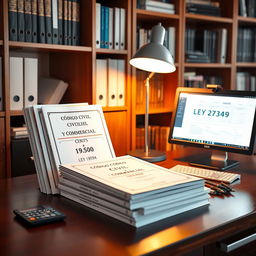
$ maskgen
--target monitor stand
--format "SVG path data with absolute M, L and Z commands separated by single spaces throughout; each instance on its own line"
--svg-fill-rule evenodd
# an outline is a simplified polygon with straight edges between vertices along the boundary
M 228 159 L 228 153 L 226 152 L 217 152 L 213 151 L 211 155 L 203 155 L 205 154 L 199 155 L 201 154 L 194 156 L 196 155 L 186 157 L 181 159 L 178 159 L 190 163 L 190 165 L 202 167 L 219 170 L 226 170 L 234 167 L 239 165 L 239 162 L 237 161 Z

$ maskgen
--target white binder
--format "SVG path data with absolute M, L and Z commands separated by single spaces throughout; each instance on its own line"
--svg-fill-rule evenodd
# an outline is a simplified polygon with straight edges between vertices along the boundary
M 117 62 L 117 106 L 124 106 L 125 104 L 125 61 L 122 59 L 118 59 Z
M 37 104 L 38 102 L 38 59 L 36 58 L 24 58 L 24 107 L 25 107 Z
M 2 57 L 0 57 L 0 111 L 3 111 L 3 83 L 2 68 Z
M 23 58 L 21 57 L 10 57 L 10 110 L 22 110 L 23 106 Z
M 96 22 L 95 20 L 96 24 L 96 48 L 100 48 L 100 43 L 101 37 L 100 39 L 101 29 L 101 5 L 100 3 L 96 3 Z
M 117 59 L 108 59 L 108 106 L 117 106 Z
M 120 37 L 119 42 L 120 40 L 119 48 L 120 50 L 124 50 L 125 48 L 125 34 L 126 30 L 125 27 L 126 19 L 125 10 L 124 8 L 120 8 L 120 33 L 119 31 Z
M 109 49 L 113 49 L 113 8 L 109 8 L 109 26 L 108 30 L 109 34 L 108 36 L 109 40 L 109 45 L 108 43 Z
M 107 60 L 105 59 L 96 59 L 96 104 L 98 104 L 102 106 L 107 106 Z
M 120 45 L 119 47 L 120 41 L 120 8 L 115 7 L 114 10 L 114 49 L 120 49 Z

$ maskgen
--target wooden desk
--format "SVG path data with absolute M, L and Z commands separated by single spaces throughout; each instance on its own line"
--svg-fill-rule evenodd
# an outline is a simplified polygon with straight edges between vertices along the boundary
M 180 255 L 197 249 L 196 255 L 217 255 L 218 249 L 216 249 L 215 242 L 248 229 L 256 227 L 256 161 L 255 156 L 243 156 L 233 155 L 232 157 L 240 160 L 241 164 L 236 170 L 241 174 L 241 183 L 235 186 L 236 191 L 232 196 L 211 198 L 209 208 L 202 208 L 172 217 L 136 230 L 111 218 L 96 212 L 60 196 L 45 195 L 39 192 L 36 177 L 33 175 L 9 179 L 0 181 L 0 251 L 2 256 L 33 256 L 51 255 L 58 256 L 70 255 L 75 256 L 86 255 L 95 256 L 104 255 L 119 256 L 148 254 L 163 255 Z M 34 228 L 26 228 L 14 219 L 12 209 L 31 207 L 39 204 L 48 204 L 67 214 L 67 220 L 63 223 L 56 223 Z M 159 164 L 166 167 L 170 167 L 181 162 L 171 160 L 175 157 L 192 152 L 181 147 L 181 149 L 170 152 L 167 160 Z M 236 255 L 247 255 L 244 253 Z

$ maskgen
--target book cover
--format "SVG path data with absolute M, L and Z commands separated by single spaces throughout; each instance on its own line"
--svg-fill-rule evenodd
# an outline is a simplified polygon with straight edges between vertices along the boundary
M 17 16 L 18 32 L 18 41 L 23 41 L 24 43 L 25 39 L 25 25 L 24 8 L 25 0 L 20 0 L 18 1 L 17 2 Z
M 58 44 L 59 42 L 59 38 L 58 31 L 59 33 L 58 24 L 58 0 L 51 0 L 52 19 L 52 43 L 54 44 Z
M 72 14 L 71 18 L 72 28 L 72 45 L 79 45 L 80 29 L 80 0 L 73 0 L 72 5 Z
M 25 41 L 28 42 L 32 42 L 32 17 L 31 0 L 25 0 L 24 5 L 24 10 L 25 26 Z
M 45 29 L 46 43 L 51 44 L 52 44 L 52 11 L 51 0 L 44 0 L 44 9 L 45 25 Z
M 58 42 L 59 44 L 63 44 L 64 43 L 63 40 L 64 35 L 63 25 L 64 21 L 63 23 L 64 16 L 62 15 L 64 15 L 63 10 L 63 0 L 58 0 Z
M 37 43 L 38 41 L 38 28 L 37 21 L 38 17 L 37 0 L 31 0 L 31 12 L 32 28 L 32 42 Z
M 17 41 L 18 39 L 17 26 L 18 28 L 17 21 L 17 0 L 9 0 L 8 3 L 8 9 L 9 27 L 9 39 L 12 41 Z
M 38 10 L 38 21 L 37 19 L 38 25 L 38 42 L 41 43 L 46 43 L 46 38 L 45 31 L 46 33 L 45 26 L 45 15 L 44 4 L 44 0 L 37 0 L 38 6 L 37 4 Z

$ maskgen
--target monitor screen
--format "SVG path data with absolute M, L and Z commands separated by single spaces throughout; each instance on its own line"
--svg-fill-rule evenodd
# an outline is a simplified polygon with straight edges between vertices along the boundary
M 234 152 L 248 154 L 252 154 L 254 148 L 256 125 L 256 92 L 240 91 L 223 91 L 215 92 L 210 89 L 178 88 L 176 94 L 175 111 L 171 126 L 169 138 L 169 142 L 187 145 L 197 146 L 207 148 L 223 150 L 229 152 Z

